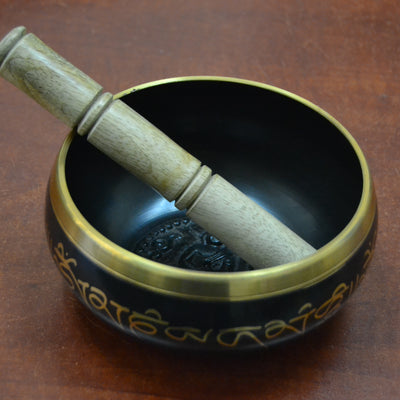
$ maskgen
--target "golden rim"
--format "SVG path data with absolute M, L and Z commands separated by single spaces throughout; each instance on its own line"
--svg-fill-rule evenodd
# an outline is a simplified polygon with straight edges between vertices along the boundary
M 329 114 L 314 104 L 292 93 L 269 85 L 242 79 L 222 77 L 199 76 L 164 79 L 140 85 L 119 93 L 114 98 L 120 98 L 135 91 L 158 85 L 174 82 L 208 80 L 229 82 L 255 86 L 287 96 L 309 107 L 331 122 L 346 138 L 352 146 L 360 162 L 363 179 L 363 190 L 358 209 L 351 220 L 341 233 L 311 256 L 300 261 L 261 270 L 230 273 L 210 273 L 186 270 L 169 266 L 146 259 L 115 244 L 90 225 L 77 208 L 71 197 L 66 183 L 65 170 L 66 156 L 73 137 L 72 132 L 65 141 L 61 149 L 51 176 L 50 185 L 50 198 L 57 220 L 68 237 L 80 250 L 101 268 L 122 279 L 157 292 L 186 298 L 211 301 L 239 301 L 270 297 L 311 286 L 325 279 L 340 269 L 362 244 L 370 230 L 376 214 L 376 201 L 371 176 L 364 155 L 355 140 L 345 128 Z

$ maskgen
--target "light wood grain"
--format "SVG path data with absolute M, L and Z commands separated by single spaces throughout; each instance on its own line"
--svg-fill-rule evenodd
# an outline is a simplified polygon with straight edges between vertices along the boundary
M 110 93 L 102 94 L 102 87 L 53 51 L 32 34 L 24 35 L 24 29 L 18 26 L 0 44 L 0 53 L 3 57 L 0 74 L 69 126 L 78 128 L 78 132 L 83 135 L 87 134 L 88 141 L 101 151 L 170 201 L 176 200 L 179 209 L 190 208 L 189 216 L 201 226 L 224 243 L 234 252 L 255 268 L 263 268 L 299 260 L 315 252 L 313 248 L 270 214 L 223 179 L 216 176 L 211 179 L 211 170 L 207 167 L 200 168 L 202 163 L 179 146 L 166 135 L 120 100 L 113 101 Z
M 33 34 L 27 34 L 19 39 L 10 50 L 8 41 L 0 43 L 0 55 L 9 50 L 0 68 L 0 75 L 27 94 L 56 117 L 71 127 L 75 127 L 82 119 L 86 111 L 94 100 L 102 91 L 102 87 L 48 47 Z M 19 27 L 14 29 L 15 35 L 21 33 L 23 28 Z M 9 33 L 14 36 L 13 32 Z
M 238 254 L 243 254 L 243 258 L 256 269 L 281 264 L 283 259 L 286 262 L 292 262 L 311 255 L 315 253 L 315 249 L 274 217 L 219 175 L 214 175 L 209 181 L 192 206 L 188 209 L 187 214 L 191 219 L 219 238 L 223 237 L 224 243 Z
M 97 148 L 116 162 L 157 191 L 169 201 L 175 200 L 189 184 L 200 168 L 200 161 L 195 158 L 175 143 L 152 124 L 137 113 L 120 100 L 116 100 L 108 107 L 98 120 L 88 135 L 88 141 Z

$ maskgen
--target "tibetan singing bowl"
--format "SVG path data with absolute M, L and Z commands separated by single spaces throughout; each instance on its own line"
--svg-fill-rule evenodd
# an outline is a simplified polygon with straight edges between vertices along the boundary
M 321 324 L 336 313 L 361 282 L 373 252 L 376 230 L 376 200 L 369 170 L 360 148 L 348 132 L 328 114 L 302 98 L 274 87 L 243 80 L 207 77 L 190 77 L 153 82 L 122 92 L 118 97 L 165 132 L 175 141 L 227 179 L 318 250 L 315 254 L 300 261 L 256 271 L 228 250 L 216 237 L 211 236 L 158 194 L 109 159 L 72 131 L 61 148 L 50 178 L 47 202 L 46 224 L 51 252 L 59 270 L 82 303 L 103 320 L 132 336 L 154 343 L 184 348 L 212 350 L 260 348 L 296 337 Z

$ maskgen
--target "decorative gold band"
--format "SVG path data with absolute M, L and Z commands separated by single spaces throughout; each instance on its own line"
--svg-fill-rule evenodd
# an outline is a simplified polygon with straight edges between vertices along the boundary
M 154 291 L 180 297 L 209 301 L 238 301 L 271 297 L 311 286 L 322 281 L 336 272 L 354 255 L 365 240 L 372 228 L 376 213 L 376 200 L 372 181 L 366 161 L 362 152 L 355 140 L 345 128 L 331 116 L 315 105 L 294 94 L 268 85 L 240 79 L 212 77 L 186 77 L 153 82 L 123 92 L 114 97 L 119 98 L 134 91 L 161 84 L 188 80 L 217 80 L 255 86 L 287 96 L 309 107 L 331 122 L 346 138 L 353 148 L 360 162 L 363 179 L 363 191 L 357 211 L 342 232 L 313 255 L 301 261 L 261 270 L 230 273 L 210 273 L 191 271 L 168 266 L 146 259 L 126 250 L 112 242 L 91 226 L 77 208 L 68 191 L 65 174 L 66 156 L 73 137 L 72 132 L 62 146 L 51 177 L 50 186 L 51 203 L 57 219 L 62 228 L 72 242 L 95 263 L 110 273 L 130 282 L 134 285 L 144 286 Z

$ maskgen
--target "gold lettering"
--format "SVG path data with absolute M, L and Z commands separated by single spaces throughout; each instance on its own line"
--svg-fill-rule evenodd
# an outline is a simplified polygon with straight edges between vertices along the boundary
M 305 332 L 308 322 L 311 316 L 315 313 L 316 309 L 317 308 L 312 308 L 313 307 L 311 303 L 306 303 L 300 308 L 298 312 L 299 316 L 295 317 L 290 320 L 289 321 L 290 324 L 294 324 L 297 322 L 301 321 L 301 327 L 300 332 Z M 304 314 L 303 314 L 306 310 L 311 308 L 312 309 L 311 310 Z
M 128 316 L 128 327 L 133 332 L 137 331 L 149 335 L 155 335 L 160 333 L 160 327 L 164 327 L 164 334 L 171 340 L 182 342 L 190 339 L 203 344 L 209 340 L 211 333 L 215 330 L 211 328 L 207 330 L 186 326 L 170 326 L 170 323 L 162 319 L 160 312 L 154 309 L 148 309 L 143 313 L 133 311 L 113 300 L 109 300 L 104 292 L 86 282 L 76 278 L 73 269 L 78 267 L 76 259 L 68 256 L 61 241 L 53 250 L 53 257 L 58 268 L 70 287 L 77 291 L 87 305 L 106 314 L 111 320 L 123 327 L 122 317 L 125 312 Z M 330 298 L 318 307 L 314 307 L 310 302 L 304 304 L 298 311 L 297 315 L 287 322 L 283 320 L 271 320 L 263 326 L 246 326 L 222 329 L 218 331 L 216 339 L 218 344 L 225 347 L 235 347 L 246 337 L 261 346 L 265 346 L 264 342 L 256 335 L 264 328 L 264 335 L 267 340 L 275 339 L 288 331 L 297 334 L 305 332 L 311 319 L 319 320 L 328 316 L 340 308 L 345 298 L 350 296 L 364 278 L 366 268 L 372 257 L 376 234 L 369 243 L 369 248 L 365 251 L 362 272 L 355 277 L 349 284 L 342 282 L 335 289 Z
M 115 319 L 112 314 L 109 310 L 107 306 L 108 305 L 108 301 L 107 297 L 104 292 L 97 288 L 93 286 L 90 287 L 90 292 L 88 296 L 88 299 L 91 306 L 96 309 L 100 311 L 104 311 L 115 323 Z
M 60 242 L 57 246 L 53 248 L 54 252 L 53 254 L 53 258 L 61 273 L 67 281 L 72 290 L 79 286 L 78 285 L 74 274 L 72 270 L 72 266 L 77 267 L 77 261 L 73 258 L 66 258 L 68 253 L 65 253 L 63 244 Z
M 80 293 L 82 298 L 87 305 L 88 303 L 86 295 L 87 290 L 90 286 L 91 285 L 87 282 L 81 281 L 83 280 L 78 279 L 77 282 L 78 283 L 77 287 Z
M 261 329 L 261 326 L 246 326 L 244 327 L 240 327 L 224 329 L 220 330 L 217 336 L 217 341 L 220 345 L 228 347 L 236 347 L 239 342 L 240 338 L 244 336 L 251 338 L 255 342 L 261 346 L 265 347 L 264 343 L 251 331 L 257 331 Z M 225 340 L 225 335 L 227 337 Z M 231 340 L 228 339 L 231 338 Z
M 344 297 L 344 295 L 349 288 L 349 286 L 344 283 L 342 283 L 337 286 L 332 295 L 330 299 L 323 303 L 316 311 L 314 315 L 315 319 L 318 320 L 323 318 L 332 313 L 341 307 Z
M 182 342 L 190 338 L 191 338 L 198 342 L 202 343 L 206 343 L 207 340 L 213 329 L 210 329 L 201 336 L 201 330 L 196 328 L 188 327 L 167 327 L 165 330 L 165 334 L 171 339 Z
M 157 334 L 158 330 L 157 326 L 154 324 L 166 325 L 170 324 L 167 322 L 162 320 L 160 313 L 154 309 L 149 309 L 143 314 L 134 311 L 130 314 L 129 319 L 129 325 L 130 329 L 134 332 L 135 330 L 139 331 L 148 335 L 153 335 Z
M 116 308 L 116 313 L 117 321 L 120 326 L 122 326 L 121 315 L 124 312 L 129 313 L 129 308 L 122 306 L 114 301 L 112 300 L 110 300 L 110 305 L 111 305 Z
M 265 325 L 265 337 L 269 340 L 280 336 L 283 332 L 287 330 L 292 331 L 296 333 L 300 333 L 301 331 L 291 325 L 287 324 L 285 321 L 281 320 L 273 320 L 271 321 Z

